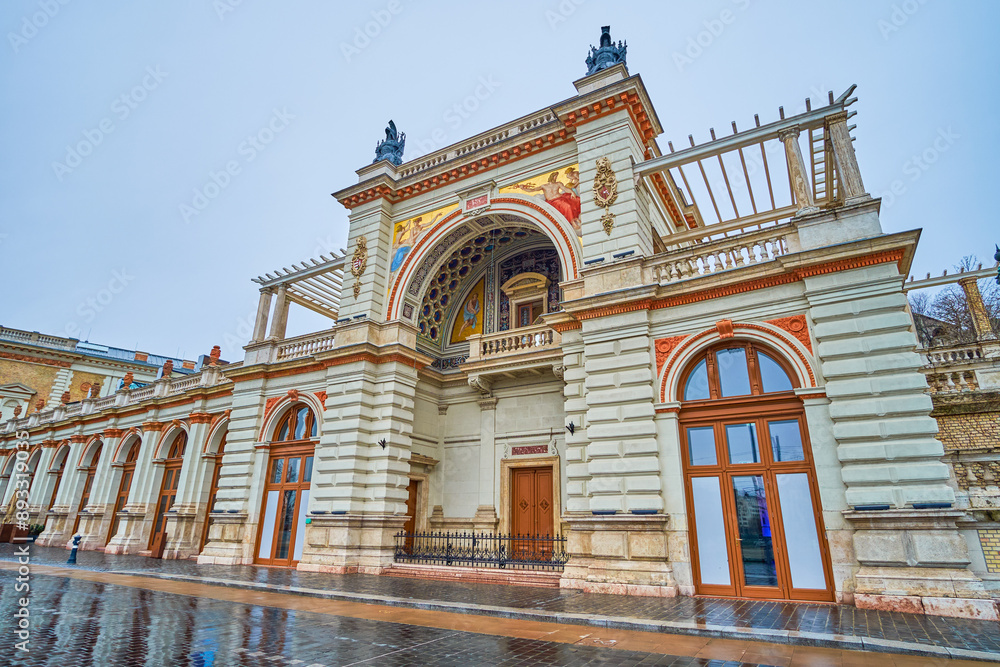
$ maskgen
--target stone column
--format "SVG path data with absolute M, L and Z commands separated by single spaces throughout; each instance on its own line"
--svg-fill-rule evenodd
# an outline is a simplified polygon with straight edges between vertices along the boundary
M 568 512 L 563 516 L 570 528 L 566 545 L 569 557 L 560 586 L 598 592 L 656 596 L 675 596 L 676 588 L 668 558 L 668 517 L 664 512 L 661 472 L 654 405 L 656 394 L 652 339 L 649 334 L 649 312 L 643 308 L 583 321 L 582 331 L 586 412 L 584 425 L 585 457 L 589 481 L 579 478 L 578 463 L 567 465 L 567 475 L 572 474 L 578 492 L 584 482 L 589 499 L 590 516 L 583 512 Z M 578 496 L 573 506 L 583 506 Z
M 111 484 L 112 471 L 111 465 L 120 437 L 106 437 L 102 438 L 102 448 L 96 464 L 95 474 L 86 506 L 81 509 L 81 518 L 77 532 L 82 535 L 80 549 L 97 549 L 104 546 L 112 517 L 115 490 L 105 491 Z M 73 513 L 81 501 L 87 474 L 82 472 L 77 475 L 77 485 L 71 499 L 71 512 L 67 518 L 68 523 L 67 530 L 71 529 L 76 517 Z M 84 451 L 86 436 L 70 436 L 71 454 L 73 463 L 78 462 Z M 68 534 L 67 539 L 73 536 Z
M 997 342 L 997 336 L 991 325 L 986 307 L 978 287 L 978 279 L 974 277 L 966 277 L 957 281 L 964 291 L 966 298 L 968 311 L 974 328 L 977 342 Z
M 582 238 L 584 261 L 603 257 L 606 263 L 613 261 L 613 254 L 633 251 L 635 257 L 653 255 L 652 224 L 648 215 L 648 205 L 644 206 L 639 201 L 641 196 L 635 184 L 633 165 L 644 161 L 644 147 L 636 141 L 636 135 L 624 106 L 613 112 L 609 113 L 578 128 L 576 136 L 580 174 Z M 613 226 L 610 235 L 606 231 L 602 220 L 607 209 L 598 206 L 591 192 L 597 171 L 597 160 L 607 157 L 611 163 L 611 168 L 617 182 L 617 198 L 607 211 L 614 215 Z
M 55 475 L 48 472 L 53 460 L 58 443 L 54 440 L 44 440 L 42 444 L 42 449 L 39 460 L 34 472 L 28 501 L 29 505 L 30 523 L 44 523 L 46 506 L 50 498 L 55 480 Z
M 147 548 L 156 507 L 158 487 L 163 475 L 163 465 L 154 463 L 154 456 L 157 443 L 166 424 L 158 422 L 146 422 L 142 424 L 143 434 L 127 501 L 122 511 L 126 515 L 121 518 L 117 533 L 108 543 L 105 549 L 106 553 L 118 554 L 137 553 Z M 114 509 L 116 488 L 108 499 L 109 512 Z
M 498 515 L 496 506 L 497 498 L 497 478 L 496 474 L 497 458 L 495 440 L 497 399 L 492 396 L 484 396 L 478 401 L 480 408 L 480 449 L 479 472 L 479 504 L 473 519 L 474 530 L 484 532 L 492 532 L 497 529 Z
M 278 340 L 284 340 L 287 323 L 288 308 L 287 291 L 287 285 L 281 283 L 277 289 L 277 297 L 274 308 L 274 315 L 271 326 L 269 337 Z
M 847 124 L 847 111 L 826 118 L 826 125 L 832 142 L 837 171 L 838 184 L 846 203 L 860 199 L 867 199 L 871 198 L 865 191 L 852 142 Z M 828 175 L 828 188 L 830 184 L 830 176 Z
M 261 417 L 265 411 L 264 380 L 259 378 L 240 380 L 234 389 L 225 451 L 222 459 L 216 505 L 217 512 L 213 515 L 206 544 L 198 558 L 200 564 L 248 564 L 253 562 L 258 522 L 262 513 L 261 505 L 268 445 L 258 441 L 261 427 Z
M 321 356 L 328 365 L 326 407 L 320 439 L 316 452 L 310 499 L 311 523 L 306 532 L 306 542 L 298 568 L 302 570 L 339 572 L 358 571 L 377 573 L 392 563 L 395 535 L 405 523 L 408 477 L 417 372 L 415 367 L 428 363 L 425 358 L 400 360 L 387 358 L 354 360 L 358 340 L 400 341 L 397 350 L 414 349 L 416 330 L 408 326 L 360 322 L 343 327 L 341 340 L 346 347 Z
M 796 126 L 779 132 L 778 137 L 784 144 L 788 173 L 792 189 L 795 195 L 795 202 L 798 209 L 797 215 L 814 212 L 818 209 L 814 203 L 811 186 L 811 180 L 803 159 L 798 138 L 801 130 Z
M 265 339 L 270 308 L 271 304 L 272 292 L 271 288 L 264 288 L 260 290 L 260 298 L 251 343 L 258 343 Z
M 162 558 L 185 558 L 198 554 L 203 526 L 208 509 L 201 500 L 213 470 L 214 459 L 207 459 L 202 456 L 207 438 L 212 414 L 197 411 L 189 416 L 189 425 L 188 440 L 174 504 L 166 520 L 167 541 Z M 210 477 L 206 483 L 206 475 Z
M 566 454 L 566 513 L 590 513 L 590 501 L 588 487 L 590 476 L 588 468 L 586 430 L 585 426 L 587 407 L 585 387 L 586 373 L 583 364 L 583 355 L 584 347 L 580 328 L 562 331 L 562 342 L 563 360 L 562 375 L 564 382 L 564 408 L 566 415 L 566 427 L 571 421 L 574 426 L 574 432 L 565 431 Z
M 858 607 L 930 612 L 936 614 L 996 618 L 996 611 L 981 581 L 966 568 L 970 561 L 967 545 L 954 524 L 964 514 L 952 508 L 955 500 L 941 442 L 935 439 L 938 424 L 930 415 L 932 405 L 921 365 L 896 263 L 892 263 L 804 278 L 826 390 L 848 508 L 843 514 L 854 530 L 853 548 L 860 567 L 854 575 L 854 599 Z

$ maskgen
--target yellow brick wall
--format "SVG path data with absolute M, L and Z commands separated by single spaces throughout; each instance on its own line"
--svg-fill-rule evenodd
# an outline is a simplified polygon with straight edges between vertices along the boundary
M 1000 412 L 981 412 L 980 413 L 949 415 L 939 415 L 937 419 L 939 427 L 938 439 L 942 441 L 946 451 L 951 451 L 978 448 L 995 447 L 1000 441 Z
M 0 359 L 0 385 L 4 384 L 21 383 L 33 389 L 36 393 L 33 399 L 33 404 L 39 397 L 48 401 L 56 375 L 60 368 L 55 366 L 39 364 L 16 360 Z
M 88 396 L 87 390 L 92 383 L 97 383 L 99 387 L 102 386 L 105 375 L 96 373 L 76 371 L 71 378 L 69 390 L 71 402 L 79 401 Z
M 978 533 L 985 557 L 987 566 L 987 571 L 993 573 L 1000 573 L 1000 528 L 991 528 L 989 529 L 980 529 Z

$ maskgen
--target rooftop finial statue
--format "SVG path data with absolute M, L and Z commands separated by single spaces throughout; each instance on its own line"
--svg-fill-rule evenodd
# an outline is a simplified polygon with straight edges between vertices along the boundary
M 599 48 L 591 46 L 590 55 L 585 59 L 588 68 L 587 76 L 620 63 L 626 66 L 627 72 L 626 56 L 627 44 L 619 40 L 617 47 L 613 42 L 610 35 L 610 26 L 603 26 Z
M 394 123 L 391 119 L 385 131 L 387 137 L 376 145 L 376 156 L 373 163 L 383 160 L 387 160 L 397 166 L 401 165 L 403 160 L 402 158 L 405 144 L 405 133 L 398 133 Z

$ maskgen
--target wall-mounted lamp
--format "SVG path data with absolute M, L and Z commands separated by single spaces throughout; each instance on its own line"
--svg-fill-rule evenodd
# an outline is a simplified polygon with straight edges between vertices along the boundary
M 573 422 L 571 421 L 566 427 L 566 428 L 569 432 L 571 435 L 575 434 L 575 426 Z
M 384 438 L 377 442 L 383 448 L 381 449 L 385 449 L 387 445 L 387 440 Z

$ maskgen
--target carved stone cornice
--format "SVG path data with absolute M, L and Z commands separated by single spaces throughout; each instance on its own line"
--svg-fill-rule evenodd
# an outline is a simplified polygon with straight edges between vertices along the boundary
M 143 432 L 159 431 L 163 429 L 167 425 L 162 422 L 152 421 L 142 423 Z
M 209 413 L 203 412 L 194 412 L 189 415 L 189 423 L 192 424 L 210 423 L 213 419 L 213 415 Z
M 123 435 L 124 431 L 123 429 L 115 428 L 107 428 L 102 431 L 102 435 L 106 438 L 119 438 Z

